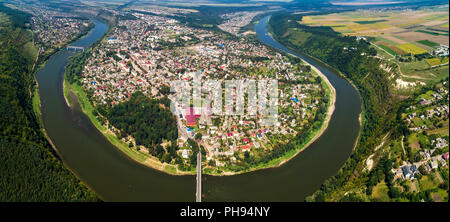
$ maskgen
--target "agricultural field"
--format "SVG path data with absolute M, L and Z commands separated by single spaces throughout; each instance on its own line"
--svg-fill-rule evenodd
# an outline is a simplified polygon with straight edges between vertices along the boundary
M 417 43 L 431 47 L 435 47 L 439 45 L 439 44 L 436 43 L 428 40 L 419 40 L 421 41 L 417 41 Z
M 426 62 L 431 66 L 435 66 L 448 63 L 449 62 L 449 58 L 447 57 L 443 57 L 445 58 L 437 58 L 425 59 Z
M 330 27 L 337 32 L 347 35 L 360 36 L 366 36 L 377 37 L 392 40 L 394 45 L 404 44 L 409 43 L 414 44 L 418 41 L 427 40 L 440 44 L 449 45 L 449 40 L 448 35 L 449 31 L 448 24 L 449 17 L 448 6 L 444 7 L 435 7 L 412 11 L 413 10 L 402 10 L 382 11 L 362 10 L 350 12 L 327 14 L 329 15 L 307 16 L 303 17 L 300 23 L 311 26 L 326 26 Z M 420 49 L 423 44 L 417 44 Z
M 398 55 L 402 55 L 406 54 L 406 52 L 399 48 L 395 46 L 389 44 L 387 43 L 381 42 L 376 44 L 378 45 L 378 46 L 386 51 L 390 54 L 395 56 Z
M 326 26 L 331 28 L 335 31 L 348 36 L 361 36 L 366 37 L 373 44 L 379 55 L 393 63 L 397 64 L 398 79 L 394 80 L 396 88 L 401 91 L 411 87 L 415 87 L 429 83 L 435 83 L 448 75 L 448 56 L 441 57 L 436 55 L 435 52 L 441 45 L 449 46 L 449 15 L 448 6 L 427 7 L 416 10 L 387 10 L 383 11 L 367 10 L 363 10 L 323 15 L 314 15 L 304 16 L 299 23 L 310 26 Z
M 5 14 L 0 12 L 0 28 L 3 27 L 7 26 L 9 22 L 8 16 Z
M 425 53 L 429 52 L 428 51 L 419 47 L 415 45 L 410 43 L 405 43 L 407 44 L 400 44 L 395 47 L 397 47 L 404 51 L 413 55 L 421 54 Z

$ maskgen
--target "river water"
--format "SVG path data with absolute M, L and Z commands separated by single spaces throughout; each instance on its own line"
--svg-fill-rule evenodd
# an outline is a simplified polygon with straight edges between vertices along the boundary
M 81 111 L 77 103 L 72 110 L 66 105 L 63 95 L 62 84 L 64 69 L 69 57 L 75 54 L 64 50 L 50 57 L 46 64 L 37 74 L 41 102 L 42 120 L 47 133 L 55 145 L 63 161 L 81 180 L 98 194 L 104 201 L 195 201 L 195 176 L 173 176 L 144 166 L 132 160 L 108 142 Z M 314 61 L 292 52 L 276 42 L 267 35 L 266 25 L 269 17 L 264 17 L 255 28 L 261 41 L 275 48 L 289 52 L 306 60 L 325 74 L 335 88 L 337 93 L 336 108 L 326 132 L 315 142 L 297 156 L 281 167 L 233 176 L 218 177 L 212 176 L 204 176 L 202 180 L 204 201 L 303 201 L 305 197 L 317 190 L 323 181 L 335 174 L 348 158 L 350 154 L 358 134 L 359 128 L 358 118 L 361 104 L 357 92 L 348 82 Z M 94 20 L 96 27 L 86 36 L 71 45 L 77 46 L 90 46 L 106 32 L 108 28 L 104 23 Z

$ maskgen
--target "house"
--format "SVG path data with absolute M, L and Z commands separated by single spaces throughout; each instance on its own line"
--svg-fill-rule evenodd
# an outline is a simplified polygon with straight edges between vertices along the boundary
M 184 149 L 180 151 L 182 151 L 182 157 L 186 159 L 190 156 L 187 154 L 189 154 L 189 150 L 188 149 Z
M 245 145 L 241 146 L 242 151 L 246 151 L 245 152 L 249 151 L 251 147 L 248 145 Z
M 196 119 L 201 117 L 201 115 L 197 114 L 196 116 L 194 113 L 194 108 L 192 107 L 187 108 L 189 109 L 185 109 L 185 118 L 188 126 L 195 126 L 196 124 Z
M 438 168 L 438 164 L 436 159 L 435 158 L 431 160 L 431 164 L 430 164 L 432 169 L 437 169 Z
M 403 166 L 401 168 L 403 173 L 403 177 L 406 179 L 410 179 L 412 176 L 408 165 Z
M 413 165 L 415 164 L 411 165 L 411 171 L 413 175 L 417 173 L 417 169 L 415 165 Z

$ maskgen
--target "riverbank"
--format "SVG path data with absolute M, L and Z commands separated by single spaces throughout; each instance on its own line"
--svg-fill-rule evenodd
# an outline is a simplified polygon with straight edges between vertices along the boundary
M 32 94 L 33 108 L 35 114 L 42 129 L 45 131 L 44 126 L 43 128 L 41 109 L 41 104 L 39 92 L 38 87 L 39 89 L 38 83 L 36 78 L 36 74 L 45 66 L 49 58 L 65 49 L 66 47 L 75 42 L 89 35 L 94 29 L 95 25 L 92 23 L 90 23 L 86 30 L 85 30 L 77 35 L 67 42 L 62 44 L 61 46 L 55 49 L 48 53 L 43 53 L 46 55 L 41 55 L 38 51 L 38 56 L 37 54 L 35 62 L 33 65 L 32 73 L 33 73 L 35 85 L 34 84 L 35 89 Z M 46 138 L 50 141 L 51 143 L 50 138 Z
M 36 76 L 40 70 L 44 68 L 51 57 L 57 54 L 62 52 L 66 47 L 75 42 L 79 40 L 88 37 L 95 28 L 94 23 L 90 22 L 89 26 L 83 31 L 58 47 L 50 52 L 43 55 L 39 53 L 38 54 L 34 63 L 32 71 L 34 82 L 34 89 L 32 95 L 32 102 L 33 112 L 38 123 L 39 124 L 41 133 L 48 142 L 52 148 L 54 156 L 62 163 L 64 167 L 72 173 L 78 180 L 79 178 L 80 183 L 96 196 L 98 199 L 103 200 L 103 198 L 91 187 L 87 183 L 81 179 L 80 175 L 64 162 L 61 154 L 46 130 L 42 117 L 41 105 L 41 96 L 39 92 L 39 84 Z
M 306 148 L 321 136 L 326 130 L 328 126 L 335 109 L 336 97 L 336 90 L 332 85 L 326 76 L 319 70 L 314 66 L 313 66 L 309 63 L 303 60 L 302 60 L 305 64 L 309 65 L 316 74 L 318 74 L 325 83 L 324 86 L 326 86 L 327 92 L 327 94 L 329 98 L 329 102 L 327 111 L 325 119 L 322 123 L 321 127 L 312 139 L 304 145 L 304 148 L 299 150 L 296 154 L 287 159 L 283 160 L 283 161 L 280 165 L 288 161 L 294 157 Z
M 359 98 L 362 98 L 361 93 L 356 85 L 353 80 L 349 78 L 343 73 L 339 70 L 329 65 L 318 58 L 307 54 L 302 55 L 312 60 L 320 65 L 325 67 L 330 70 L 334 72 L 339 76 L 347 81 L 355 89 L 357 93 Z M 361 111 L 358 116 L 359 125 L 360 129 L 364 125 L 366 120 L 364 115 L 365 111 L 363 104 L 361 103 L 360 107 Z M 269 24 L 267 28 L 268 30 L 268 35 L 274 40 L 281 43 L 282 39 L 280 37 L 274 34 L 273 29 Z M 361 135 L 361 131 L 358 131 L 358 135 L 353 145 L 352 151 L 354 151 L 356 148 L 359 142 Z M 285 47 L 289 50 L 290 50 L 295 53 L 300 53 L 293 48 L 290 48 L 287 46 Z M 290 53 L 288 53 L 291 55 L 296 56 Z M 302 59 L 302 60 L 306 62 L 306 61 Z

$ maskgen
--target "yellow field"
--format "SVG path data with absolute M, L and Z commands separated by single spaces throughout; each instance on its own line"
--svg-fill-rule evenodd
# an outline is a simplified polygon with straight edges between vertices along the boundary
M 405 43 L 407 44 L 400 44 L 395 46 L 397 47 L 408 53 L 410 53 L 414 55 L 419 54 L 425 53 L 428 51 L 417 46 L 410 43 Z
M 333 30 L 337 32 L 342 32 L 343 31 L 350 30 L 348 28 L 344 26 L 345 27 L 332 27 Z
M 374 29 L 384 29 L 393 27 L 393 26 L 387 23 L 373 23 L 375 24 L 370 24 L 370 26 Z
M 442 59 L 442 62 L 440 58 L 436 58 L 426 59 L 425 60 L 430 66 L 434 66 L 447 63 L 450 60 L 448 59 L 450 58 L 446 57 Z
M 311 16 L 304 16 L 302 19 L 302 21 L 307 22 L 307 21 L 311 21 L 312 20 Z
M 370 30 L 372 29 L 371 27 L 367 25 L 354 24 L 346 26 L 351 30 L 355 32 L 366 31 L 366 30 Z

